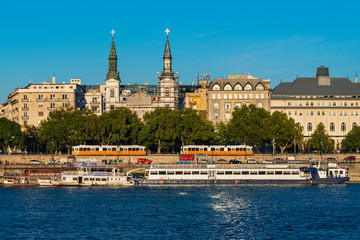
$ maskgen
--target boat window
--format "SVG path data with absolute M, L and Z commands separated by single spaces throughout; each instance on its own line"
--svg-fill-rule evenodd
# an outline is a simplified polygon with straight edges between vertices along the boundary
M 282 171 L 275 171 L 275 175 L 282 175 Z
M 193 170 L 192 175 L 199 175 L 199 171 L 194 171 Z
M 184 171 L 184 175 L 191 175 L 191 171 Z
M 159 171 L 159 175 L 166 175 L 166 171 Z
M 240 175 L 240 171 L 234 171 L 234 175 Z
M 257 175 L 257 171 L 252 171 L 251 170 L 250 175 Z
M 224 175 L 224 171 L 219 171 L 218 170 L 217 175 Z
M 207 175 L 208 173 L 203 171 L 199 173 L 202 175 Z
M 176 171 L 176 175 L 182 175 L 184 173 L 181 171 Z
M 174 175 L 174 171 L 170 171 L 166 173 L 168 174 L 166 175 Z
M 286 175 L 290 175 L 290 171 L 284 171 L 283 174 Z
M 217 147 L 215 151 L 220 151 L 219 147 L 218 149 Z
M 90 179 L 88 178 L 84 178 L 84 181 L 88 181 Z
M 66 177 L 63 177 L 63 180 L 66 180 Z
M 267 173 L 264 171 L 259 171 L 259 173 L 257 174 L 261 175 L 265 175 Z
M 73 180 L 77 180 L 79 178 L 75 177 L 74 176 Z
M 90 181 L 94 181 L 94 178 L 90 178 Z
M 340 171 L 340 174 L 343 174 L 343 171 Z
M 242 171 L 242 175 L 249 175 L 249 171 Z
M 100 181 L 100 178 L 96 178 L 96 181 Z
M 267 175 L 273 175 L 275 173 L 272 171 L 267 171 Z
M 292 171 L 292 175 L 299 175 L 299 172 L 297 171 Z
M 338 174 L 338 171 L 333 172 L 336 174 Z
M 225 175 L 232 175 L 232 171 L 225 171 Z
M 106 181 L 106 178 L 102 178 L 102 181 Z

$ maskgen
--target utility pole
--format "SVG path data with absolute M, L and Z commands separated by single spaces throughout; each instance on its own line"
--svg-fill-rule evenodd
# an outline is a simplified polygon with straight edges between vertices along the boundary
M 276 143 L 274 138 L 272 141 L 273 154 L 272 154 L 274 158 L 275 153 L 275 149 Z

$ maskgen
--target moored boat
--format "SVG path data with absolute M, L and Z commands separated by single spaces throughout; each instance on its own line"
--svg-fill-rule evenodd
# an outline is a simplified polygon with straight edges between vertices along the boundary
M 328 183 L 341 183 L 349 180 L 348 173 L 348 169 L 339 167 L 325 169 L 309 166 L 275 165 L 268 165 L 260 164 L 255 166 L 243 165 L 231 165 L 225 164 L 221 165 L 217 164 L 193 164 L 189 165 L 173 164 L 158 164 L 153 166 L 146 170 L 145 179 L 139 181 L 140 184 L 232 184 L 255 183 L 300 183 L 305 184 Z

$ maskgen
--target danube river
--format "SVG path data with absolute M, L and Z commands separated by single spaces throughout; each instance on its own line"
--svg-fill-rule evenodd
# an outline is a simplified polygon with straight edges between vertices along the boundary
M 109 188 L 94 187 L 90 188 L 66 187 L 0 187 L 0 204 L 1 210 L 0 239 L 360 239 L 360 184 L 341 184 L 339 185 L 229 185 L 135 187 Z

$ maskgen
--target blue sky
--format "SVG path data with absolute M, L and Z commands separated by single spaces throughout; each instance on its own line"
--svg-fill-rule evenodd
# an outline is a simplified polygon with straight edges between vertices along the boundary
M 25 87 L 30 81 L 38 84 L 54 74 L 58 82 L 67 81 L 71 78 L 82 78 L 82 84 L 103 83 L 106 76 L 111 40 L 110 30 L 114 29 L 120 76 L 123 84 L 144 83 L 147 79 L 150 84 L 156 84 L 156 73 L 161 70 L 166 37 L 165 29 L 170 28 L 169 40 L 173 58 L 173 70 L 179 72 L 181 83 L 190 84 L 196 81 L 196 73 L 210 73 L 212 79 L 229 75 L 249 73 L 260 78 L 270 78 L 272 89 L 282 81 L 293 81 L 297 75 L 304 77 L 314 77 L 318 66 L 323 65 L 330 67 L 330 75 L 334 77 L 348 77 L 355 80 L 355 72 L 360 70 L 358 57 L 360 53 L 359 38 L 359 3 L 355 1 L 218 1 L 129 1 L 72 1 L 2 1 L 0 11 L 0 101 L 4 102 L 11 91 L 18 86 Z

